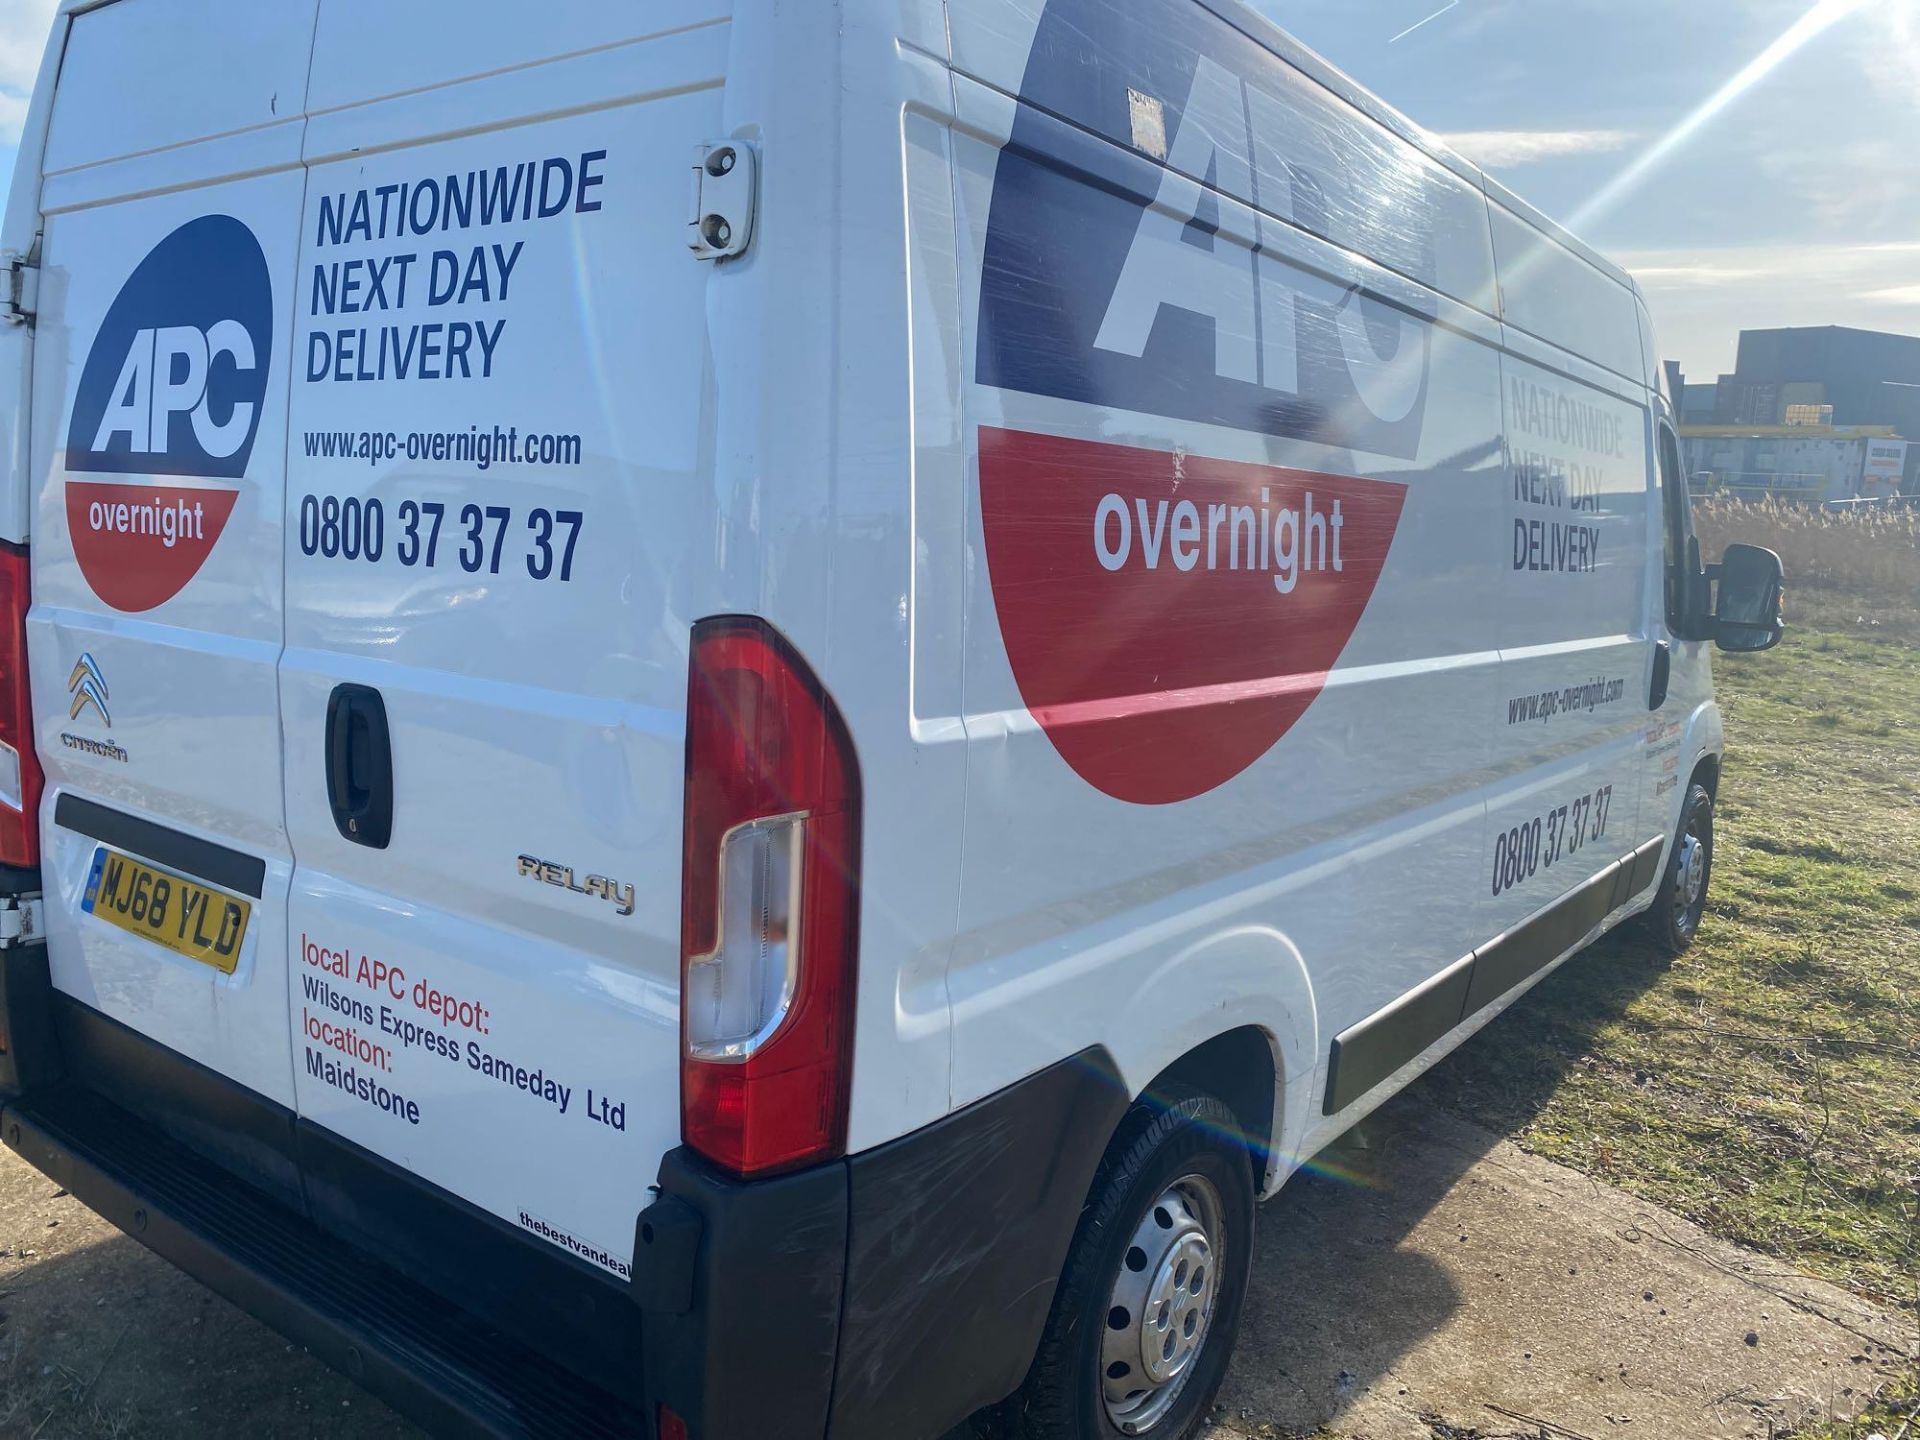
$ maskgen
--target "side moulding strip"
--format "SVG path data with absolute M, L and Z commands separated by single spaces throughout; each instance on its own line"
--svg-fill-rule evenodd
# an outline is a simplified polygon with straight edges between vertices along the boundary
M 1648 841 L 1539 914 L 1450 965 L 1439 974 L 1338 1035 L 1332 1043 L 1323 1114 L 1335 1115 L 1467 1020 L 1537 974 L 1591 932 L 1609 913 L 1647 891 L 1656 881 L 1665 840 L 1658 838 Z

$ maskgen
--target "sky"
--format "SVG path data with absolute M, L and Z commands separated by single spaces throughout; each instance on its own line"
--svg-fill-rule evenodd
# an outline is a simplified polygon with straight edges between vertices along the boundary
M 1282 27 L 1636 274 L 1647 290 L 1663 350 L 1699 382 L 1733 366 L 1738 330 L 1780 325 L 1842 324 L 1920 334 L 1920 0 L 1418 0 L 1253 0 Z M 0 0 L 0 188 L 5 184 L 55 0 Z
M 1291 34 L 1634 273 L 1646 289 L 1662 350 L 1699 383 L 1733 367 L 1739 329 L 1834 323 L 1920 335 L 1920 0 L 1454 0 L 1260 0 L 1257 6 Z M 1715 106 L 1708 103 L 1752 66 L 1756 71 Z
M 57 0 L 0 0 L 0 194 L 10 182 L 20 130 Z

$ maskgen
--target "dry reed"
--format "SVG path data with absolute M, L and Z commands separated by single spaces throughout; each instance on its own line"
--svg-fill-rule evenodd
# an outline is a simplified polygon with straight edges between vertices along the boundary
M 1817 628 L 1870 633 L 1913 641 L 1920 640 L 1920 510 L 1862 508 L 1841 512 L 1712 496 L 1695 506 L 1694 517 L 1704 556 L 1712 561 L 1733 541 L 1760 545 L 1780 553 L 1787 575 L 1789 624 L 1798 619 Z

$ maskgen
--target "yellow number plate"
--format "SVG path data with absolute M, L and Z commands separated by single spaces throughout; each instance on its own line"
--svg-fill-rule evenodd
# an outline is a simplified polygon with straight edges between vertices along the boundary
M 123 930 L 230 975 L 236 967 L 251 911 L 248 901 L 148 865 L 103 846 L 96 851 L 82 899 L 83 910 Z

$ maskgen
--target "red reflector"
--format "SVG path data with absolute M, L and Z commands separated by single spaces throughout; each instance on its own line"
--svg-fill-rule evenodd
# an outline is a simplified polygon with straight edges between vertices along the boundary
M 658 1406 L 657 1440 L 689 1440 L 689 1431 L 686 1423 L 679 1414 L 665 1404 Z
M 25 868 L 39 864 L 38 810 L 44 778 L 32 744 L 33 724 L 27 664 L 25 621 L 30 602 L 30 569 L 27 549 L 0 541 L 0 864 Z
M 683 1139 L 701 1154 L 739 1175 L 761 1175 L 844 1153 L 857 937 L 860 800 L 857 765 L 844 724 L 820 684 L 790 645 L 762 620 L 724 617 L 701 622 L 693 633 L 688 720 L 682 911 Z

